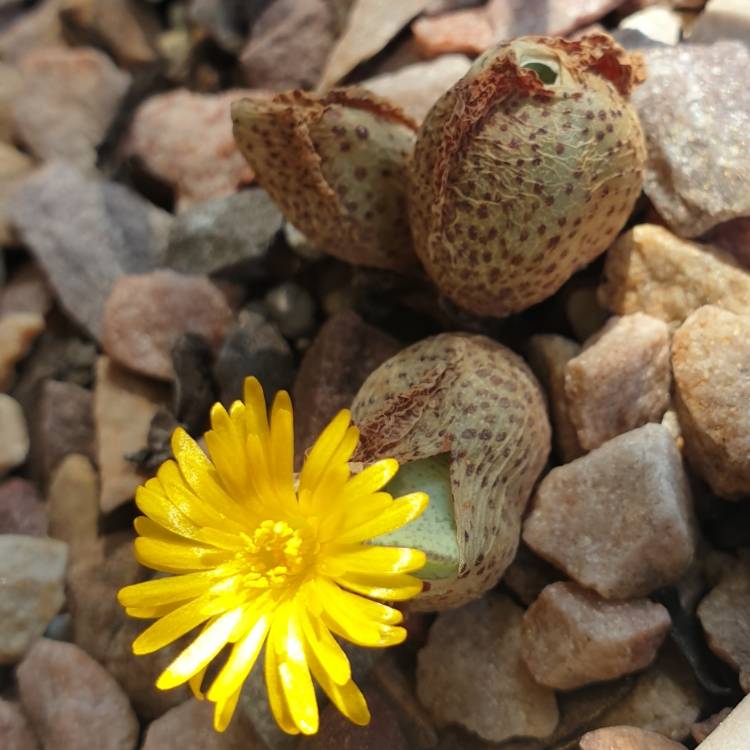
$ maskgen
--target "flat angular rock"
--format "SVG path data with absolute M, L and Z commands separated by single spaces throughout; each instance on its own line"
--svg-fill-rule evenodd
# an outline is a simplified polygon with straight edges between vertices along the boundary
M 750 379 L 747 374 L 750 363 L 750 315 L 737 315 L 713 306 L 706 306 L 694 313 L 674 335 L 672 362 L 675 381 L 675 405 L 685 442 L 685 452 L 692 466 L 709 484 L 715 493 L 729 500 L 750 496 L 750 413 L 747 408 L 750 398 Z
M 576 342 L 561 336 L 549 334 L 540 334 L 530 337 L 527 354 L 530 366 L 542 384 L 546 392 L 553 426 L 553 438 L 560 458 L 566 463 L 580 456 L 583 452 L 573 423 L 570 416 L 570 410 L 565 389 L 566 368 L 569 361 L 580 354 L 581 346 Z
M 339 37 L 328 58 L 319 83 L 320 89 L 328 89 L 341 80 L 360 63 L 368 59 L 385 47 L 401 30 L 405 26 L 428 6 L 430 0 L 402 0 L 397 4 L 384 5 L 380 0 L 354 0 L 343 33 Z
M 418 653 L 417 690 L 419 698 L 439 724 L 457 723 L 493 742 L 499 742 L 514 737 L 545 737 L 553 732 L 558 722 L 558 711 L 553 691 L 536 684 L 521 659 L 521 633 L 523 610 L 506 597 L 489 594 L 483 598 L 463 607 L 441 613 L 431 628 L 427 645 Z
M 137 745 L 139 727 L 137 719 L 125 695 L 115 680 L 98 664 L 73 644 L 41 639 L 34 646 L 19 667 L 17 674 L 22 705 L 34 727 L 45 750 L 79 750 L 84 747 L 95 747 L 99 750 L 134 750 Z
M 125 148 L 127 155 L 138 157 L 149 172 L 169 185 L 175 191 L 178 210 L 196 203 L 233 194 L 239 186 L 252 182 L 252 172 L 237 148 L 233 138 L 230 111 L 231 101 L 258 93 L 247 90 L 232 90 L 214 94 L 193 93 L 184 88 L 150 97 L 136 110 Z
M 746 126 L 750 114 L 750 91 L 733 72 L 750 67 L 750 49 L 738 41 L 721 41 L 711 45 L 693 44 L 643 49 L 649 74 L 646 81 L 633 92 L 632 100 L 638 111 L 646 137 L 648 156 L 644 181 L 644 190 L 668 225 L 681 236 L 697 237 L 719 223 L 750 214 L 750 193 L 746 189 L 746 176 L 750 170 L 750 132 Z
M 750 716 L 750 698 L 745 697 L 731 712 L 727 718 L 722 722 L 700 746 L 700 750 L 745 750 L 747 743 L 747 729 Z
M 282 224 L 282 216 L 278 209 L 265 191 L 258 189 L 240 191 L 236 194 L 194 205 L 181 213 L 172 225 L 164 264 L 177 271 L 196 274 L 212 274 L 230 270 L 233 278 L 256 279 L 265 277 L 268 272 L 267 264 L 269 252 Z
M 572 2 L 565 0 L 490 0 L 486 6 L 457 11 L 433 17 L 422 17 L 411 26 L 420 54 L 429 57 L 451 52 L 462 52 L 474 55 L 480 54 L 498 42 L 526 35 L 568 35 L 571 31 L 596 21 L 621 4 L 623 0 L 579 0 Z
M 703 695 L 687 662 L 666 643 L 655 663 L 638 677 L 635 687 L 620 701 L 597 718 L 593 728 L 601 728 L 613 726 L 631 726 L 660 734 L 674 741 L 681 741 L 688 736 L 691 726 L 702 712 Z
M 97 458 L 101 480 L 99 502 L 102 512 L 107 513 L 133 498 L 136 489 L 145 479 L 133 463 L 126 459 L 127 454 L 136 452 L 146 444 L 151 422 L 158 409 L 168 401 L 169 393 L 163 384 L 148 380 L 124 369 L 103 355 L 97 362 L 94 396 L 94 419 L 96 432 Z
M 689 39 L 691 43 L 705 44 L 724 39 L 736 39 L 746 44 L 750 43 L 750 9 L 743 0 L 708 0 L 702 12 L 690 30 Z
M 52 475 L 47 495 L 47 506 L 49 517 L 49 535 L 64 542 L 68 545 L 71 562 L 79 559 L 96 539 L 98 531 L 99 505 L 99 494 L 97 473 L 88 458 L 80 454 L 70 454 L 61 461 Z
M 48 379 L 42 382 L 36 390 L 33 407 L 29 423 L 31 440 L 30 463 L 32 475 L 45 487 L 52 472 L 63 457 L 71 453 L 82 453 L 94 461 L 94 432 L 92 402 L 92 395 L 90 391 L 75 384 Z
M 310 89 L 317 85 L 336 37 L 336 16 L 333 3 L 326 0 L 277 0 L 272 3 L 267 3 L 256 19 L 240 57 L 246 83 L 253 88 L 281 91 L 295 88 Z
M 295 429 L 296 456 L 301 457 L 328 422 L 341 408 L 349 408 L 354 397 L 369 374 L 381 364 L 399 351 L 401 347 L 397 340 L 364 322 L 354 311 L 345 311 L 331 317 L 320 329 L 315 339 L 302 360 L 294 385 L 293 395 L 298 417 Z
M 148 577 L 148 572 L 135 561 L 133 554 L 132 535 L 123 533 L 101 537 L 87 549 L 87 553 L 72 561 L 68 574 L 67 588 L 68 604 L 72 617 L 74 642 L 104 667 L 111 674 L 126 693 L 139 716 L 150 719 L 157 717 L 186 700 L 191 692 L 185 688 L 163 691 L 155 687 L 155 680 L 186 644 L 174 644 L 152 654 L 135 658 L 130 644 L 149 623 L 128 617 L 117 600 L 117 591 L 124 586 L 141 581 Z
M 695 536 L 691 494 L 680 455 L 669 432 L 662 425 L 649 424 L 612 439 L 587 455 L 552 470 L 539 485 L 523 530 L 523 539 L 535 552 L 566 572 L 575 581 L 607 598 L 622 599 L 644 596 L 660 587 L 677 581 L 694 558 Z
M 732 712 L 732 708 L 725 708 L 720 711 L 710 716 L 703 720 L 692 725 L 691 730 L 691 735 L 695 742 L 699 744 L 705 740 Z
M 645 600 L 633 600 L 625 602 L 609 602 L 573 583 L 559 582 L 546 587 L 524 615 L 522 634 L 522 656 L 534 679 L 539 683 L 556 689 L 569 690 L 594 682 L 610 680 L 645 668 L 653 661 L 671 623 L 669 615 L 664 606 Z
M 97 339 L 100 333 L 104 304 L 117 278 L 124 273 L 140 273 L 152 269 L 163 251 L 171 217 L 122 185 L 90 180 L 68 164 L 57 162 L 46 166 L 24 181 L 10 197 L 7 208 L 9 221 L 44 271 L 56 296 L 67 314 Z
M 217 358 L 214 371 L 219 390 L 221 401 L 228 406 L 235 400 L 242 398 L 244 378 L 250 375 L 257 377 L 263 386 L 267 399 L 271 399 L 277 390 L 290 388 L 294 378 L 294 361 L 289 345 L 276 328 L 260 314 L 244 310 L 239 315 L 237 321 L 229 330 Z M 295 410 L 299 413 L 299 407 Z
M 24 79 L 24 93 L 15 102 L 13 110 L 18 136 L 31 152 L 42 160 L 63 159 L 85 172 L 93 171 L 96 163 L 96 148 L 103 139 L 130 84 L 130 76 L 117 68 L 107 56 L 92 48 L 68 49 L 61 47 L 34 50 L 23 58 L 19 66 Z
M 239 717 L 235 716 L 226 731 L 221 733 L 217 732 L 213 729 L 213 721 L 214 705 L 207 701 L 198 701 L 192 698 L 171 709 L 151 723 L 148 727 L 141 750 L 266 750 L 265 746 L 258 740 L 252 728 Z
M 603 329 L 587 341 L 582 352 L 567 362 L 565 377 L 565 391 L 569 417 L 576 430 L 578 440 L 584 451 L 596 448 L 612 438 L 648 423 L 660 421 L 669 405 L 671 380 L 670 361 L 670 338 L 668 325 L 663 321 L 641 313 L 610 319 Z
M 708 645 L 720 658 L 728 663 L 739 672 L 741 686 L 746 693 L 750 693 L 750 641 L 747 636 L 750 631 L 750 550 L 742 550 L 735 564 L 701 602 L 698 608 L 697 613 L 707 637 Z
M 117 281 L 106 304 L 102 328 L 102 345 L 106 353 L 119 364 L 144 375 L 165 380 L 174 379 L 171 351 L 178 337 L 189 332 L 203 336 L 215 350 L 223 340 L 232 316 L 231 311 L 222 292 L 204 276 L 185 275 L 169 270 L 157 270 L 148 274 L 124 276 Z
M 19 704 L 2 699 L 0 699 L 0 740 L 2 741 L 4 750 L 38 750 L 39 747 L 35 736 Z
M 0 486 L 0 534 L 14 534 L 39 537 L 47 536 L 48 523 L 47 507 L 42 503 L 33 484 L 24 479 L 14 477 L 3 482 Z
M 464 55 L 451 54 L 441 56 L 435 60 L 417 63 L 362 81 L 360 85 L 378 95 L 383 97 L 397 105 L 418 123 L 422 121 L 437 99 L 459 80 L 467 71 L 471 64 L 470 59 Z
M 67 558 L 67 545 L 56 540 L 13 534 L 2 534 L 0 538 L 0 664 L 11 664 L 20 660 L 35 640 L 40 637 L 65 600 L 64 581 Z
M 68 36 L 84 42 L 89 41 L 107 49 L 120 66 L 136 68 L 157 61 L 156 38 L 160 30 L 160 24 L 152 5 L 126 0 L 66 0 L 61 15 Z
M 6 143 L 0 142 L 0 245 L 13 243 L 14 237 L 13 231 L 9 224 L 6 209 L 6 203 L 8 198 L 17 187 L 20 182 L 32 172 L 35 165 L 31 158 L 13 146 Z M 0 72 L 0 87 L 4 84 Z
M 660 5 L 654 5 L 637 11 L 629 15 L 620 22 L 619 29 L 638 31 L 649 39 L 667 45 L 676 45 L 680 40 L 683 24 L 682 15 L 671 8 Z
M 15 378 L 15 365 L 24 358 L 30 349 L 34 341 L 44 328 L 45 322 L 43 316 L 33 313 L 13 313 L 6 315 L 0 316 L 0 389 L 7 390 Z
M 0 394 L 0 477 L 11 469 L 23 464 L 29 452 L 29 436 L 25 417 L 19 403 L 14 399 L 6 394 Z
M 620 236 L 606 254 L 604 281 L 598 292 L 603 304 L 618 315 L 642 312 L 665 321 L 676 328 L 693 312 L 704 305 L 715 305 L 734 312 L 750 314 L 750 274 L 741 268 L 731 256 L 715 247 L 683 240 L 662 227 L 647 224 L 637 226 Z
M 686 750 L 684 745 L 676 743 L 658 734 L 633 727 L 609 727 L 588 733 L 581 738 L 580 745 L 580 750 Z

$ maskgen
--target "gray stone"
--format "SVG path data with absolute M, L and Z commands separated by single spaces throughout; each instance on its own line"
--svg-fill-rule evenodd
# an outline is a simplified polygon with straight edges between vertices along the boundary
M 29 451 L 29 436 L 25 418 L 20 404 L 10 396 L 0 393 L 0 477 L 11 469 L 24 463 Z
M 662 586 L 675 583 L 686 570 L 693 559 L 695 544 L 695 531 L 690 490 L 680 455 L 668 430 L 660 425 L 649 424 L 612 439 L 590 453 L 568 464 L 553 469 L 542 481 L 532 502 L 532 509 L 524 525 L 523 540 L 538 554 L 566 572 L 575 581 L 607 598 L 620 599 L 644 596 Z
M 522 656 L 534 679 L 541 684 L 557 689 L 568 690 L 592 683 L 610 680 L 644 669 L 653 661 L 671 623 L 666 607 L 646 600 L 633 600 L 625 602 L 609 602 L 573 583 L 560 581 L 546 587 L 524 615 L 522 635 Z
M 94 747 L 98 750 L 134 750 L 137 745 L 139 730 L 138 721 L 125 695 L 113 677 L 75 645 L 46 639 L 42 639 L 35 644 L 18 669 L 17 674 L 22 705 L 34 726 L 44 750 L 79 750 L 85 747 Z
M 275 322 L 280 332 L 287 338 L 297 338 L 310 332 L 315 323 L 315 302 L 311 294 L 305 288 L 294 282 L 285 282 L 271 289 L 264 298 L 265 308 L 273 322 Z
M 702 12 L 690 30 L 689 42 L 704 44 L 713 42 L 723 39 L 736 39 L 750 46 L 750 8 L 744 0 L 708 0 Z
M 96 338 L 100 335 L 104 304 L 117 278 L 124 273 L 137 273 L 153 269 L 162 253 L 171 217 L 119 184 L 88 180 L 71 166 L 61 163 L 51 163 L 26 179 L 10 197 L 7 208 L 9 220 L 45 272 L 56 295 L 67 314 Z
M 117 68 L 105 54 L 90 48 L 69 49 L 62 47 L 50 47 L 32 51 L 21 60 L 19 67 L 24 79 L 24 94 L 16 99 L 13 109 L 18 137 L 41 160 L 64 159 L 83 171 L 92 172 L 96 163 L 96 148 L 104 137 L 130 84 L 130 76 Z
M 225 271 L 230 273 L 232 277 L 253 280 L 265 277 L 268 272 L 267 266 L 268 254 L 282 224 L 282 215 L 265 191 L 258 189 L 240 191 L 233 195 L 194 205 L 181 213 L 177 218 L 171 228 L 165 262 L 172 269 L 186 273 L 213 274 Z
M 14 234 L 7 220 L 5 204 L 8 198 L 22 181 L 26 177 L 33 171 L 35 165 L 30 157 L 11 145 L 0 141 L 0 245 L 12 244 L 14 240 Z M 0 88 L 4 85 L 0 71 Z M 0 118 L 2 114 L 0 109 Z
M 15 534 L 40 537 L 46 536 L 48 527 L 47 507 L 41 502 L 35 487 L 25 479 L 17 478 L 11 478 L 0 484 L 0 534 Z
M 0 664 L 11 664 L 20 660 L 35 640 L 40 637 L 65 600 L 64 589 L 64 580 L 67 561 L 67 545 L 56 540 L 12 534 L 2 534 L 0 541 Z
M 288 344 L 275 327 L 265 320 L 263 316 L 249 311 L 241 311 L 237 322 L 228 332 L 217 359 L 215 367 L 215 374 L 222 402 L 228 405 L 234 400 L 242 398 L 244 378 L 250 375 L 257 377 L 263 386 L 267 399 L 272 399 L 276 391 L 290 388 L 294 377 L 294 368 L 293 357 Z
M 221 47 L 231 53 L 238 53 L 242 48 L 248 29 L 254 25 L 264 9 L 269 4 L 267 0 L 191 0 L 189 7 L 189 16 L 194 23 L 204 28 L 211 37 Z
M 430 630 L 427 645 L 418 653 L 417 674 L 417 694 L 439 724 L 458 723 L 487 740 L 498 742 L 515 737 L 545 737 L 553 732 L 558 722 L 558 712 L 554 692 L 535 683 L 521 657 L 521 627 L 523 610 L 506 597 L 490 594 L 461 608 L 441 613 Z
M 638 111 L 646 136 L 648 152 L 644 189 L 659 213 L 678 234 L 689 237 L 698 236 L 719 223 L 750 214 L 750 193 L 746 188 L 746 177 L 750 169 L 750 130 L 747 125 L 750 114 L 750 92 L 736 72 L 750 68 L 750 49 L 737 41 L 721 41 L 711 45 L 683 45 L 643 50 L 648 70 L 647 80 L 633 92 L 632 99 Z
M 38 750 L 38 743 L 19 704 L 2 699 L 0 699 L 0 741 L 4 750 Z
M 174 377 L 171 352 L 175 343 L 183 334 L 194 333 L 203 336 L 215 351 L 221 345 L 233 314 L 222 292 L 204 276 L 182 274 L 165 269 L 141 275 L 123 276 L 115 284 L 105 306 L 102 328 L 102 348 L 113 360 L 129 369 L 147 376 L 171 381 Z

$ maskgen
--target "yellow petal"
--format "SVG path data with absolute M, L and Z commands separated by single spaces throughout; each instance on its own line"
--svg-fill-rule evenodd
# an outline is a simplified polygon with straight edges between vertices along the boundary
M 347 656 L 341 647 L 331 634 L 328 628 L 319 617 L 312 616 L 302 601 L 299 606 L 299 618 L 307 645 L 315 655 L 335 683 L 342 685 L 351 680 L 351 667 Z
M 341 544 L 361 542 L 393 531 L 417 518 L 426 509 L 428 502 L 428 496 L 422 492 L 416 492 L 395 499 L 390 507 L 378 515 L 365 522 L 355 526 L 345 525 L 341 533 L 337 536 L 336 541 Z
M 247 434 L 257 436 L 264 452 L 267 446 L 269 434 L 269 430 L 265 398 L 259 381 L 254 377 L 247 377 L 244 382 L 244 401 L 246 409 L 246 413 Z
M 188 683 L 192 693 L 197 700 L 205 700 L 205 695 L 201 689 L 207 669 L 207 667 L 204 668 L 191 677 Z
M 269 704 L 273 715 L 280 728 L 286 733 L 296 735 L 299 731 L 291 715 L 281 683 L 278 667 L 278 660 L 274 649 L 268 644 L 265 650 L 265 658 L 264 671 Z
M 143 565 L 158 571 L 172 573 L 184 573 L 203 570 L 208 570 L 217 566 L 226 557 L 226 553 L 211 547 L 186 544 L 178 544 L 155 539 L 149 537 L 139 536 L 134 543 L 135 558 Z
M 214 728 L 217 732 L 221 732 L 225 731 L 230 722 L 235 710 L 242 690 L 238 689 L 234 694 L 230 695 L 216 703 L 214 714 Z
M 272 405 L 270 431 L 270 459 L 272 480 L 278 492 L 288 495 L 294 495 L 294 442 L 292 406 L 288 393 L 284 391 L 279 391 L 276 396 Z
M 210 600 L 205 596 L 187 603 L 158 620 L 150 626 L 136 638 L 132 645 L 133 652 L 138 655 L 150 653 L 159 649 L 181 637 L 214 615 L 220 614 L 228 609 L 220 600 Z
M 352 529 L 366 523 L 388 511 L 392 508 L 393 502 L 392 496 L 385 492 L 379 492 L 362 496 L 345 504 L 337 501 L 332 506 L 335 510 L 323 514 L 319 535 L 321 543 L 335 541 L 342 529 Z
M 318 729 L 319 719 L 317 702 L 314 687 L 306 659 L 303 639 L 295 609 L 288 605 L 277 612 L 272 624 L 269 636 L 269 647 L 275 651 L 280 682 L 289 712 L 296 727 L 304 734 L 314 734 Z
M 198 526 L 173 505 L 163 492 L 155 492 L 152 484 L 138 487 L 136 491 L 135 500 L 137 507 L 150 519 L 168 530 L 184 538 L 195 539 L 200 530 Z
M 403 601 L 414 597 L 422 591 L 423 583 L 420 579 L 404 574 L 398 574 L 390 576 L 376 575 L 369 575 L 365 573 L 348 573 L 335 578 L 337 583 L 357 593 L 378 599 L 393 601 Z
M 398 472 L 399 464 L 395 459 L 384 459 L 367 467 L 348 480 L 340 499 L 344 502 L 355 502 L 362 496 L 374 493 L 383 488 Z
M 242 614 L 242 609 L 236 609 L 225 613 L 214 620 L 162 673 L 156 681 L 157 688 L 164 690 L 173 688 L 186 682 L 195 674 L 203 669 L 221 650 L 226 645 L 229 635 Z
M 343 440 L 347 432 L 350 423 L 351 415 L 347 409 L 340 411 L 326 427 L 315 442 L 304 462 L 299 481 L 299 492 L 305 491 L 313 493 L 328 464 Z
M 157 605 L 146 607 L 126 607 L 125 611 L 128 616 L 137 619 L 157 619 L 167 614 L 180 606 L 181 602 L 171 604 Z
M 375 546 L 361 544 L 359 545 L 342 545 L 334 546 L 328 551 L 329 559 L 342 566 L 348 571 L 356 573 L 381 574 L 406 573 L 421 569 L 426 561 L 426 554 L 421 550 L 395 547 Z
M 124 587 L 117 593 L 118 600 L 123 607 L 140 607 L 155 606 L 183 601 L 190 598 L 195 598 L 206 592 L 217 579 L 216 571 L 208 571 L 153 579 Z
M 270 624 L 270 616 L 266 614 L 260 616 L 247 634 L 235 644 L 231 653 L 226 663 L 208 691 L 209 700 L 217 702 L 226 698 L 239 690 L 249 675 L 255 663 L 265 641 Z

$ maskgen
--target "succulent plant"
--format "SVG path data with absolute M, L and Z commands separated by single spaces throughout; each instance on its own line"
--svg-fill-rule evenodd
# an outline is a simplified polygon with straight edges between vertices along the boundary
M 409 605 L 414 609 L 431 610 L 459 606 L 495 585 L 515 555 L 520 532 L 521 517 L 533 487 L 547 459 L 550 445 L 550 429 L 543 394 L 531 371 L 517 355 L 490 339 L 480 335 L 442 334 L 417 343 L 390 358 L 369 376 L 353 401 L 352 414 L 361 432 L 359 459 L 367 462 L 388 455 L 402 462 L 394 492 L 418 488 L 430 494 L 430 503 L 422 518 L 387 538 L 390 544 L 418 546 L 426 551 L 428 562 L 422 577 L 426 579 L 425 591 Z
M 605 250 L 625 223 L 640 192 L 645 153 L 644 139 L 637 116 L 627 97 L 632 87 L 642 79 L 641 68 L 607 34 L 594 34 L 577 41 L 540 37 L 523 37 L 494 48 L 476 60 L 469 72 L 434 105 L 421 127 L 410 168 L 409 211 L 416 252 L 438 288 L 460 306 L 479 314 L 504 316 L 526 308 L 552 295 L 573 273 Z
M 416 265 L 408 224 L 405 194 L 405 162 L 413 149 L 417 125 L 395 106 L 365 91 L 333 90 L 320 98 L 298 91 L 276 95 L 272 100 L 243 99 L 233 104 L 232 111 L 235 139 L 262 187 L 267 190 L 289 221 L 320 249 L 349 262 L 385 269 L 404 270 Z

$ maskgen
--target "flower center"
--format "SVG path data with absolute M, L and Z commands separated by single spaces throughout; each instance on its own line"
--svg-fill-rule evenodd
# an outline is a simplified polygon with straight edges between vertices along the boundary
M 250 587 L 277 587 L 287 583 L 289 578 L 299 575 L 309 567 L 317 545 L 313 533 L 306 527 L 294 529 L 285 521 L 263 520 L 251 535 L 245 533 L 243 537 L 247 545 L 241 554 L 243 561 L 247 568 L 245 584 Z

